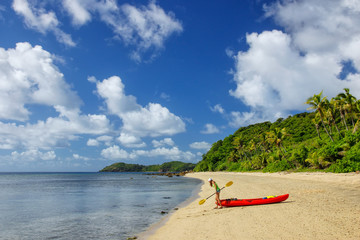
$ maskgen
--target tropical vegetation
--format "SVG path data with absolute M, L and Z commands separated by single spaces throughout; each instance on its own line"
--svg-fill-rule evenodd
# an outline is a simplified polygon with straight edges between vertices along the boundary
M 321 92 L 308 98 L 305 103 L 309 105 L 308 110 L 315 110 L 311 112 L 307 112 L 290 116 L 285 119 L 281 118 L 274 122 L 265 122 L 239 128 L 234 134 L 214 143 L 209 151 L 202 158 L 193 171 L 251 171 L 255 170 L 269 172 L 291 170 L 301 171 L 318 170 L 333 172 L 351 172 L 360 170 L 360 101 L 350 94 L 350 90 L 346 87 L 343 92 L 330 100 Z

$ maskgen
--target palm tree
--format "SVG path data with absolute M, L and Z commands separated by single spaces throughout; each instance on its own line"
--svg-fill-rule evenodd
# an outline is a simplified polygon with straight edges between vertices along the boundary
M 355 105 L 356 101 L 356 98 L 352 95 L 349 93 L 349 89 L 348 88 L 344 88 L 345 93 L 341 93 L 337 96 L 344 100 L 345 104 L 345 109 L 346 111 L 350 116 L 352 122 L 353 128 L 355 125 L 353 115 Z
M 314 96 L 307 99 L 306 104 L 309 104 L 310 106 L 307 110 L 311 109 L 315 110 L 320 117 L 322 124 L 326 132 L 332 141 L 334 141 L 327 128 L 324 122 L 325 115 L 326 109 L 326 97 L 322 97 L 323 90 L 318 95 L 314 94 Z
M 312 120 L 312 121 L 314 124 L 316 128 L 316 129 L 319 139 L 321 139 L 320 133 L 319 131 L 319 127 L 321 122 L 320 118 L 316 115 L 315 116 Z
M 267 139 L 269 143 L 274 145 L 278 147 L 281 152 L 281 147 L 283 150 L 285 154 L 286 152 L 286 151 L 282 143 L 285 137 L 288 136 L 288 135 L 285 128 L 281 129 L 280 128 L 276 128 L 269 132 L 267 132 Z
M 358 112 L 357 113 L 357 117 L 358 119 L 354 127 L 353 132 L 354 133 L 357 131 L 360 126 L 360 100 L 358 100 L 355 105 Z
M 245 159 L 248 158 L 247 153 L 246 154 L 247 150 L 246 151 L 245 146 L 244 141 L 240 138 L 242 137 L 237 136 L 235 138 L 234 136 L 233 142 L 234 143 L 232 143 L 237 151 L 237 152 L 239 156 L 239 158 L 245 157 Z
M 340 97 L 338 96 L 334 98 L 334 102 L 335 106 L 339 111 L 343 125 L 345 126 L 347 131 L 349 130 L 346 122 L 346 111 L 344 105 L 345 107 L 345 103 L 344 100 Z
M 335 126 L 336 129 L 339 134 L 340 135 L 341 135 L 340 131 L 336 123 L 336 116 L 337 110 L 336 112 L 337 108 L 336 110 L 334 99 L 333 99 L 329 102 L 326 98 L 325 102 L 326 100 L 327 110 L 327 115 L 329 116 L 331 124 Z
M 259 141 L 258 143 L 260 150 L 261 148 L 263 152 L 268 152 L 269 150 L 269 144 L 267 140 L 267 136 L 266 133 L 260 133 L 262 134 L 258 135 L 258 139 Z

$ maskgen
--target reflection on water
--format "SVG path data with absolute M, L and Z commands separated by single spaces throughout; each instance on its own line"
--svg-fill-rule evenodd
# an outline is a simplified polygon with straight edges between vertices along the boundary
M 0 224 L 1 228 L 0 239 L 125 239 L 145 230 L 151 224 L 162 218 L 161 211 L 167 212 L 190 196 L 195 186 L 199 184 L 199 180 L 180 177 L 151 176 L 140 174 L 124 173 L 0 173 Z

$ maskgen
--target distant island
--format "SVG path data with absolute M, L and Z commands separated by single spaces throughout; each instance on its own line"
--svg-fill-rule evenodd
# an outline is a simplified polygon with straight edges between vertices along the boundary
M 121 162 L 115 163 L 100 170 L 100 172 L 179 172 L 190 171 L 194 169 L 196 165 L 197 164 L 190 163 L 186 163 L 179 161 L 172 161 L 170 162 L 166 162 L 160 165 L 151 165 L 145 166 L 147 165 L 133 164 L 128 164 Z

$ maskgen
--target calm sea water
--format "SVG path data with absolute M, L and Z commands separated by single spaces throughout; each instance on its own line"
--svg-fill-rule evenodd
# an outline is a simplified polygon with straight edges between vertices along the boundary
M 180 177 L 151 176 L 142 174 L 122 173 L 0 173 L 0 239 L 19 239 L 24 240 L 45 239 L 127 239 L 145 230 L 152 224 L 163 218 L 162 211 L 168 212 L 173 210 L 177 205 L 189 198 L 200 182 L 199 180 Z

